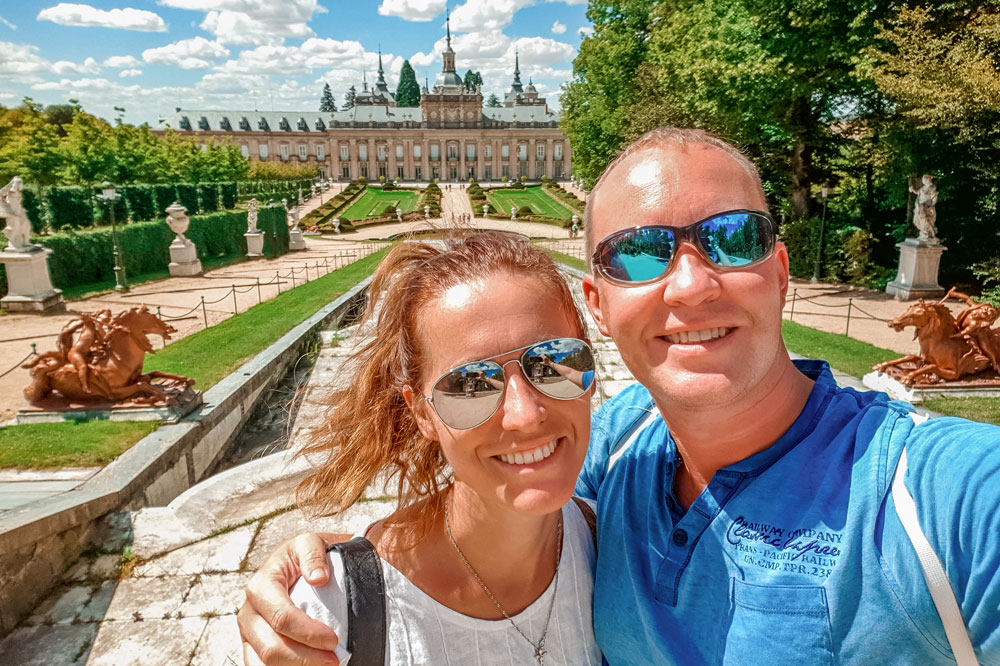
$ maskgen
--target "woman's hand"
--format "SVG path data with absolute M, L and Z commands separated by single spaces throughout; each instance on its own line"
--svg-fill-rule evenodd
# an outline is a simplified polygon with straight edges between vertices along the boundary
M 351 535 L 339 534 L 303 534 L 284 542 L 266 559 L 248 583 L 245 602 L 237 617 L 243 643 L 244 661 L 248 666 L 262 663 L 268 666 L 298 666 L 309 664 L 339 666 L 339 661 L 333 654 L 338 642 L 336 634 L 330 627 L 310 617 L 292 604 L 289 593 L 301 576 L 311 585 L 323 585 L 329 580 L 330 574 L 326 550 L 327 544 L 347 540 Z

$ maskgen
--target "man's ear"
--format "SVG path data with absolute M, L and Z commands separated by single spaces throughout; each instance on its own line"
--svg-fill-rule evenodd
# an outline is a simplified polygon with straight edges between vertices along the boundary
M 783 242 L 778 241 L 774 253 L 779 265 L 775 268 L 778 272 L 779 287 L 781 296 L 781 304 L 783 308 L 787 300 L 787 291 L 789 284 L 789 259 L 786 247 Z
M 592 273 L 586 273 L 582 280 L 582 288 L 587 306 L 600 332 L 606 336 L 610 336 L 601 307 L 601 300 L 598 288 L 594 277 Z
M 427 439 L 433 441 L 441 441 L 437 433 L 437 425 L 433 418 L 429 415 L 430 406 L 424 398 L 413 390 L 411 386 L 405 385 L 402 390 L 403 397 L 415 420 L 422 435 Z

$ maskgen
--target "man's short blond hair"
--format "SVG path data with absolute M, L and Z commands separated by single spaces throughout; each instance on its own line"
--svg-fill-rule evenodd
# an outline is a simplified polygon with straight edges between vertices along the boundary
M 668 127 L 661 127 L 649 131 L 631 143 L 610 162 L 589 194 L 588 201 L 584 214 L 584 235 L 587 261 L 589 266 L 597 239 L 593 238 L 592 223 L 593 200 L 601 185 L 621 162 L 639 151 L 654 148 L 670 150 L 675 149 L 682 150 L 691 145 L 701 145 L 719 149 L 731 156 L 744 169 L 764 198 L 762 183 L 757 169 L 744 153 L 731 144 L 713 134 L 703 130 Z

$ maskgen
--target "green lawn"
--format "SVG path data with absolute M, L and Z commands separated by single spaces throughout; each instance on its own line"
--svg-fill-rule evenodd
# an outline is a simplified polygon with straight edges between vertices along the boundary
M 586 262 L 576 257 L 555 251 L 546 250 L 553 258 L 555 261 L 560 262 L 580 271 L 587 272 L 589 271 Z
M 899 357 L 898 353 L 847 337 L 841 334 L 827 333 L 785 320 L 781 323 L 787 349 L 806 357 L 827 360 L 833 368 L 859 378 L 871 371 L 872 366 L 877 363 Z M 982 422 L 1000 424 L 1000 398 L 934 398 L 925 401 L 920 405 L 930 410 L 943 414 L 962 417 Z
M 198 389 L 209 388 L 317 311 L 373 272 L 388 250 L 383 250 L 359 261 L 293 289 L 209 328 L 182 339 L 147 357 L 144 371 L 156 369 L 180 374 L 194 378 Z M 108 463 L 156 428 L 159 422 L 80 421 L 67 423 L 20 425 L 0 428 L 0 468 L 46 468 L 68 466 L 96 466 Z
M 69 300 L 77 299 L 96 294 L 113 290 L 115 283 L 113 278 L 106 281 L 62 288 L 64 299 Z M 202 266 L 205 271 L 242 262 L 249 260 L 245 255 L 230 255 L 222 257 L 213 257 L 202 260 Z M 170 277 L 168 268 L 135 275 L 127 275 L 127 280 L 130 286 L 137 286 L 141 284 L 164 279 Z
M 159 426 L 159 422 L 80 421 L 74 422 L 21 425 L 0 428 L 0 468 L 51 468 L 71 466 L 97 466 L 107 464 Z
M 381 215 L 386 206 L 400 209 L 403 214 L 412 211 L 416 205 L 418 197 L 418 192 L 411 190 L 395 190 L 383 192 L 381 188 L 368 187 L 363 195 L 345 211 L 339 216 L 343 219 L 353 221 L 371 217 L 376 217 Z
M 574 213 L 543 190 L 542 185 L 528 187 L 523 190 L 513 190 L 501 189 L 487 192 L 487 197 L 491 205 L 504 214 L 508 214 L 512 206 L 518 210 L 523 206 L 528 206 L 532 209 L 533 214 L 557 218 L 570 219 Z

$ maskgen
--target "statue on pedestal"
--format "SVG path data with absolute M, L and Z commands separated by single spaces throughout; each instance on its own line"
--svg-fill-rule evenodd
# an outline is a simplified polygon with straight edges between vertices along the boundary
M 908 190 L 917 196 L 914 211 L 913 222 L 919 232 L 918 241 L 936 243 L 936 204 L 938 196 L 937 189 L 933 183 L 931 175 L 925 174 L 922 178 L 922 186 L 918 189 L 910 186 Z
M 6 219 L 6 225 L 3 231 L 8 240 L 7 251 L 18 252 L 30 251 L 34 247 L 30 241 L 30 223 L 22 204 L 23 180 L 16 176 L 7 185 L 0 189 L 0 216 Z
M 258 219 L 258 204 L 255 198 L 251 198 L 248 202 L 248 213 L 247 217 L 248 225 L 247 233 L 258 233 L 258 229 L 257 225 Z

